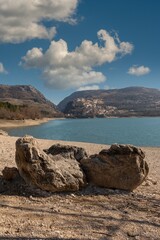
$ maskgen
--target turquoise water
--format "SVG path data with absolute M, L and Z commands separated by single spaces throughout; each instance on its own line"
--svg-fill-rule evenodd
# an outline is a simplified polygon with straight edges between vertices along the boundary
M 160 146 L 160 117 L 154 118 L 148 117 L 146 118 L 120 118 L 98 119 L 69 119 L 53 120 L 38 126 L 26 127 L 17 128 L 8 130 L 9 134 L 15 136 L 22 136 L 26 134 L 32 135 L 37 138 L 50 139 L 72 141 L 89 142 L 103 144 L 110 144 L 114 143 L 127 144 L 133 144 L 139 146 Z

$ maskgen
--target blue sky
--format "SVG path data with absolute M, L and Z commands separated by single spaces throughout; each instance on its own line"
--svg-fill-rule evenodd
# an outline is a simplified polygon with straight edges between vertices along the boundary
M 159 26 L 160 20 L 160 0 L 154 0 L 66 0 L 59 1 L 57 0 L 15 0 L 12 2 L 8 0 L 0 0 L 0 84 L 20 85 L 32 85 L 42 92 L 45 96 L 56 104 L 65 97 L 77 90 L 94 89 L 104 89 L 121 88 L 131 86 L 140 86 L 156 88 L 160 88 L 160 30 Z

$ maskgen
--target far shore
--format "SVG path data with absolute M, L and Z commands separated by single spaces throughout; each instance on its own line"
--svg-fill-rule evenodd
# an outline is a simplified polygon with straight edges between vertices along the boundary
M 42 119 L 38 119 L 32 120 L 34 119 L 17 120 L 10 120 L 0 119 L 0 128 L 13 128 L 28 126 L 34 126 L 39 125 L 43 123 L 45 123 L 52 120 L 62 119 L 64 118 L 44 118 Z

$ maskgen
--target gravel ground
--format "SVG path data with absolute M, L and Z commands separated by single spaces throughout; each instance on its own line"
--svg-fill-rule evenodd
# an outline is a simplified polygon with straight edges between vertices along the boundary
M 133 192 L 129 193 L 124 191 L 116 190 L 111 190 L 89 186 L 86 189 L 76 193 L 63 193 L 53 194 L 29 187 L 21 180 L 9 182 L 3 179 L 1 171 L 6 166 L 11 167 L 15 167 L 15 145 L 16 137 L 0 136 L 0 239 L 31 239 L 35 240 L 46 239 L 65 239 L 63 240 L 74 239 L 78 240 L 81 239 L 119 239 L 132 239 L 147 240 L 160 239 L 160 148 L 142 148 L 146 154 L 146 160 L 149 165 L 150 170 L 148 180 Z M 58 141 L 59 143 L 70 144 L 83 147 L 87 150 L 88 154 L 98 153 L 101 149 L 108 148 L 110 146 L 85 143 L 74 143 Z M 53 144 L 57 143 L 57 141 L 49 140 L 40 140 L 39 138 L 38 142 L 43 149 L 49 148 Z

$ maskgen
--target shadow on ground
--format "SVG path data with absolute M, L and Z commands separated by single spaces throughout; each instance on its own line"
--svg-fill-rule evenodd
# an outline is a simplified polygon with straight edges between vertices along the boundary
M 109 239 L 116 236 L 117 232 L 122 231 L 125 225 L 129 223 L 145 229 L 149 228 L 156 229 L 160 229 L 160 222 L 157 220 L 160 219 L 160 196 L 155 194 L 147 194 L 135 193 L 118 190 L 107 189 L 90 186 L 78 192 L 73 193 L 50 193 L 29 187 L 22 179 L 17 179 L 13 181 L 6 181 L 0 175 L 0 195 L 9 196 L 21 196 L 26 197 L 29 201 L 28 205 L 20 205 L 16 204 L 14 205 L 6 201 L 0 203 L 0 208 L 6 209 L 9 213 L 12 210 L 16 211 L 29 212 L 34 215 L 41 214 L 46 217 L 51 217 L 55 219 L 60 223 L 62 218 L 66 222 L 64 223 L 75 231 L 74 227 L 79 227 L 79 222 L 84 223 L 91 228 L 98 239 Z M 20 239 L 29 240 L 70 240 L 79 240 L 79 238 L 61 238 L 53 237 L 49 238 L 31 237 L 10 237 L 0 236 L 0 240 L 16 240 Z M 60 203 L 62 212 L 54 211 L 54 207 L 57 205 L 59 208 L 59 196 L 61 197 L 62 203 Z M 135 239 L 134 236 L 127 235 L 128 233 L 124 232 L 126 239 Z M 47 196 L 52 206 L 43 204 L 47 201 Z M 135 218 L 136 212 L 138 216 L 142 215 L 146 218 Z M 143 236 L 144 237 L 139 239 L 159 239 Z M 72 204 L 68 205 L 66 199 L 71 200 Z M 146 234 L 144 230 L 144 233 L 138 233 L 140 238 L 144 234 Z M 35 201 L 36 205 L 32 205 L 30 201 Z M 118 215 L 117 219 L 114 215 L 115 211 Z M 39 205 L 37 198 L 42 200 Z M 77 209 L 73 207 L 82 206 Z M 31 195 L 35 199 L 30 198 Z M 98 228 L 102 225 L 102 229 Z
M 16 238 L 12 237 L 6 237 L 0 236 L 0 240 L 80 240 L 77 238 L 60 238 L 54 237 L 50 238 L 46 238 L 32 237 L 34 238 L 30 237 L 29 238 L 25 237 L 14 237 Z

